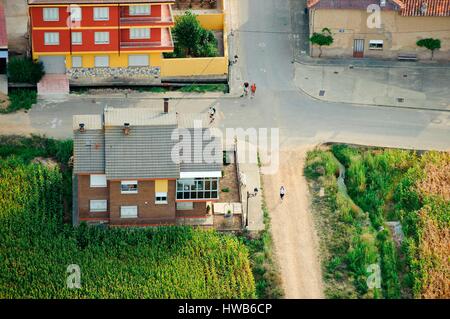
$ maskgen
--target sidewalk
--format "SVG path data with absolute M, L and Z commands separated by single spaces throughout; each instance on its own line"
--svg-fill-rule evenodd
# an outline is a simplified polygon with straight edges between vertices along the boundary
M 322 101 L 346 103 L 365 105 L 385 106 L 432 110 L 450 111 L 450 68 L 434 67 L 410 67 L 409 63 L 395 62 L 388 63 L 382 67 L 376 65 L 377 61 L 361 61 L 358 67 L 349 67 L 348 60 L 324 60 L 323 62 L 310 64 L 295 63 L 295 83 L 298 88 L 311 97 Z M 405 65 L 399 68 L 398 63 Z
M 262 208 L 262 196 L 260 168 L 259 168 L 258 163 L 252 163 L 248 158 L 249 154 L 251 154 L 252 150 L 256 150 L 257 146 L 251 146 L 246 140 L 238 140 L 236 147 L 237 152 L 236 156 L 238 171 L 242 183 L 240 195 L 244 214 L 244 222 L 245 220 L 245 214 L 248 214 L 247 220 L 248 222 L 247 230 L 251 232 L 258 232 L 264 230 L 265 226 L 264 221 L 264 216 Z M 247 192 L 253 194 L 256 187 L 259 190 L 256 196 L 247 199 Z M 224 142 L 230 150 L 234 142 L 229 140 Z
M 392 59 L 357 58 L 313 58 L 308 55 L 303 54 L 296 56 L 295 62 L 305 65 L 312 66 L 352 66 L 356 68 L 398 68 L 439 69 L 446 68 L 450 69 L 450 62 L 442 61 L 421 60 L 416 62 L 392 60 Z

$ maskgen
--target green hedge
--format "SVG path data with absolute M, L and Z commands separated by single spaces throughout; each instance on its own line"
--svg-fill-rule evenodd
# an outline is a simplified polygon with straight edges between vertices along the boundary
M 44 67 L 42 62 L 34 61 L 28 58 L 20 57 L 14 57 L 9 60 L 7 68 L 8 68 L 8 77 L 10 82 L 25 83 L 29 83 L 34 84 L 38 83 L 45 74 Z

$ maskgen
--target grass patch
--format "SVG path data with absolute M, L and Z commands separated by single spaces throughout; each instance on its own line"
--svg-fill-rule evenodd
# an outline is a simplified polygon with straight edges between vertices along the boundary
M 167 88 L 163 87 L 141 87 L 136 89 L 138 92 L 142 92 L 159 93 L 165 93 L 170 91 Z
M 197 93 L 216 92 L 221 92 L 226 93 L 228 89 L 227 85 L 225 84 L 205 84 L 203 85 L 194 85 L 184 86 L 179 89 L 180 92 L 189 93 Z
M 10 91 L 8 97 L 10 102 L 8 107 L 4 109 L 0 109 L 0 113 L 6 114 L 7 113 L 12 113 L 22 109 L 27 110 L 31 109 L 31 108 L 37 101 L 37 94 L 35 90 L 29 89 L 15 89 L 17 90 Z
M 347 172 L 345 181 L 352 200 L 369 215 L 371 227 L 377 232 L 376 245 L 380 258 L 383 297 L 388 298 L 448 298 L 450 294 L 448 287 L 448 276 L 450 269 L 448 262 L 448 243 L 450 224 L 450 152 L 426 152 L 422 154 L 406 150 L 360 147 L 353 147 L 345 145 L 332 145 L 331 152 L 345 165 Z M 399 221 L 403 232 L 403 242 L 399 248 L 394 242 L 392 232 L 387 225 L 386 221 Z
M 379 289 L 370 289 L 367 283 L 370 273 L 367 267 L 377 264 L 379 259 L 375 238 L 375 231 L 370 225 L 368 216 L 360 210 L 348 196 L 343 188 L 338 186 L 339 164 L 331 152 L 320 149 L 316 149 L 308 153 L 305 168 L 305 174 L 310 182 L 310 190 L 313 195 L 313 208 L 316 213 L 315 221 L 319 228 L 322 265 L 325 287 L 325 295 L 329 298 L 377 298 L 381 295 Z M 322 188 L 323 197 L 319 196 Z
M 282 287 L 282 283 L 278 265 L 276 261 L 273 245 L 273 241 L 269 226 L 271 225 L 269 211 L 263 195 L 262 201 L 263 219 L 265 227 L 264 230 L 259 233 L 256 238 L 251 238 L 248 233 L 240 237 L 248 249 L 250 258 L 253 275 L 255 280 L 256 292 L 257 299 L 280 299 L 284 297 L 284 293 Z M 264 190 L 262 180 L 260 192 L 264 195 Z M 258 162 L 259 168 L 261 164 Z
M 283 298 L 284 294 L 281 283 L 281 279 L 278 266 L 274 255 L 273 246 L 273 242 L 270 231 L 270 216 L 266 205 L 264 202 L 262 209 L 263 209 L 265 228 L 256 238 L 250 238 L 248 234 L 241 237 L 244 244 L 248 248 L 252 271 L 255 281 L 256 293 L 257 299 L 279 299 Z

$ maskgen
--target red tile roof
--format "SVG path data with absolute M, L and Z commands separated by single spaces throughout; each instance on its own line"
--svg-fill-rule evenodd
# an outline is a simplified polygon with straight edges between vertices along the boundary
M 401 16 L 432 16 L 436 17 L 443 16 L 450 16 L 450 0 L 387 0 L 387 7 L 395 8 L 393 5 L 397 6 Z M 307 3 L 308 8 L 314 7 L 332 9 L 366 9 L 369 2 L 371 3 L 378 3 L 378 0 L 372 0 L 368 1 L 362 0 L 308 0 Z
M 28 5 L 56 5 L 60 4 L 64 5 L 71 4 L 114 4 L 147 3 L 174 3 L 176 0 L 28 0 Z
M 0 2 L 0 48 L 7 48 L 8 44 L 7 34 L 6 27 L 5 13 L 3 5 Z
M 450 16 L 450 0 L 399 0 L 398 2 L 403 3 L 400 5 L 401 9 L 400 14 L 403 16 L 436 16 L 434 17 L 443 16 Z
M 366 10 L 369 5 L 379 4 L 379 0 L 308 0 L 307 3 L 308 8 L 316 7 L 318 9 L 349 9 Z M 386 6 L 382 8 L 386 10 L 391 10 L 395 9 L 395 4 L 398 4 L 399 0 L 386 0 Z

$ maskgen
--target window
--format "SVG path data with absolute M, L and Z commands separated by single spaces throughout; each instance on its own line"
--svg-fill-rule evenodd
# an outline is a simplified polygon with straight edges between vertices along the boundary
M 82 57 L 80 56 L 72 56 L 72 68 L 81 68 L 82 66 Z M 106 175 L 105 177 L 105 183 L 106 181 Z
M 155 204 L 166 204 L 168 203 L 167 198 L 167 192 L 157 192 L 155 195 Z
M 185 200 L 188 199 L 195 199 L 199 200 L 208 199 L 218 199 L 218 193 L 219 183 L 218 178 L 197 178 L 195 179 L 179 179 L 177 182 L 177 199 Z
M 82 43 L 82 32 L 72 32 L 72 44 L 75 45 L 81 45 Z
M 107 200 L 90 200 L 90 212 L 107 212 Z
M 132 28 L 134 29 L 130 29 L 130 39 L 150 39 L 150 29 L 146 28 Z
M 369 40 L 369 49 L 372 50 L 382 50 L 383 48 L 383 40 Z
M 149 56 L 147 55 L 129 55 L 128 60 L 128 65 L 131 67 L 145 66 L 149 66 Z
M 102 21 L 109 20 L 109 8 L 107 7 L 95 7 L 94 10 L 94 21 Z
M 151 9 L 150 5 L 138 5 L 134 6 L 130 6 L 129 9 L 129 13 L 131 16 L 142 15 L 150 15 L 151 13 Z
M 109 44 L 109 32 L 95 32 L 95 36 L 94 34 L 95 40 L 95 44 Z
M 193 202 L 177 202 L 176 205 L 176 209 L 179 210 L 192 210 L 194 209 L 193 204 Z
M 90 187 L 107 187 L 106 175 L 94 174 L 95 175 L 90 175 Z
M 59 8 L 43 8 L 43 20 L 46 21 L 59 21 Z
M 95 56 L 94 61 L 95 67 L 109 67 L 109 56 Z
M 121 193 L 124 194 L 137 194 L 138 192 L 138 182 L 136 181 L 122 181 L 121 184 Z
M 59 33 L 57 32 L 45 32 L 44 35 L 44 41 L 45 45 L 58 45 L 60 44 L 59 39 Z
M 137 206 L 121 206 L 120 212 L 121 216 L 121 218 L 137 218 L 138 214 L 138 210 Z
M 81 7 L 74 6 L 70 6 L 70 13 L 71 21 L 81 21 L 82 19 L 82 12 Z
M 168 203 L 167 199 L 168 187 L 168 180 L 156 180 L 155 183 L 155 204 L 166 204 Z

